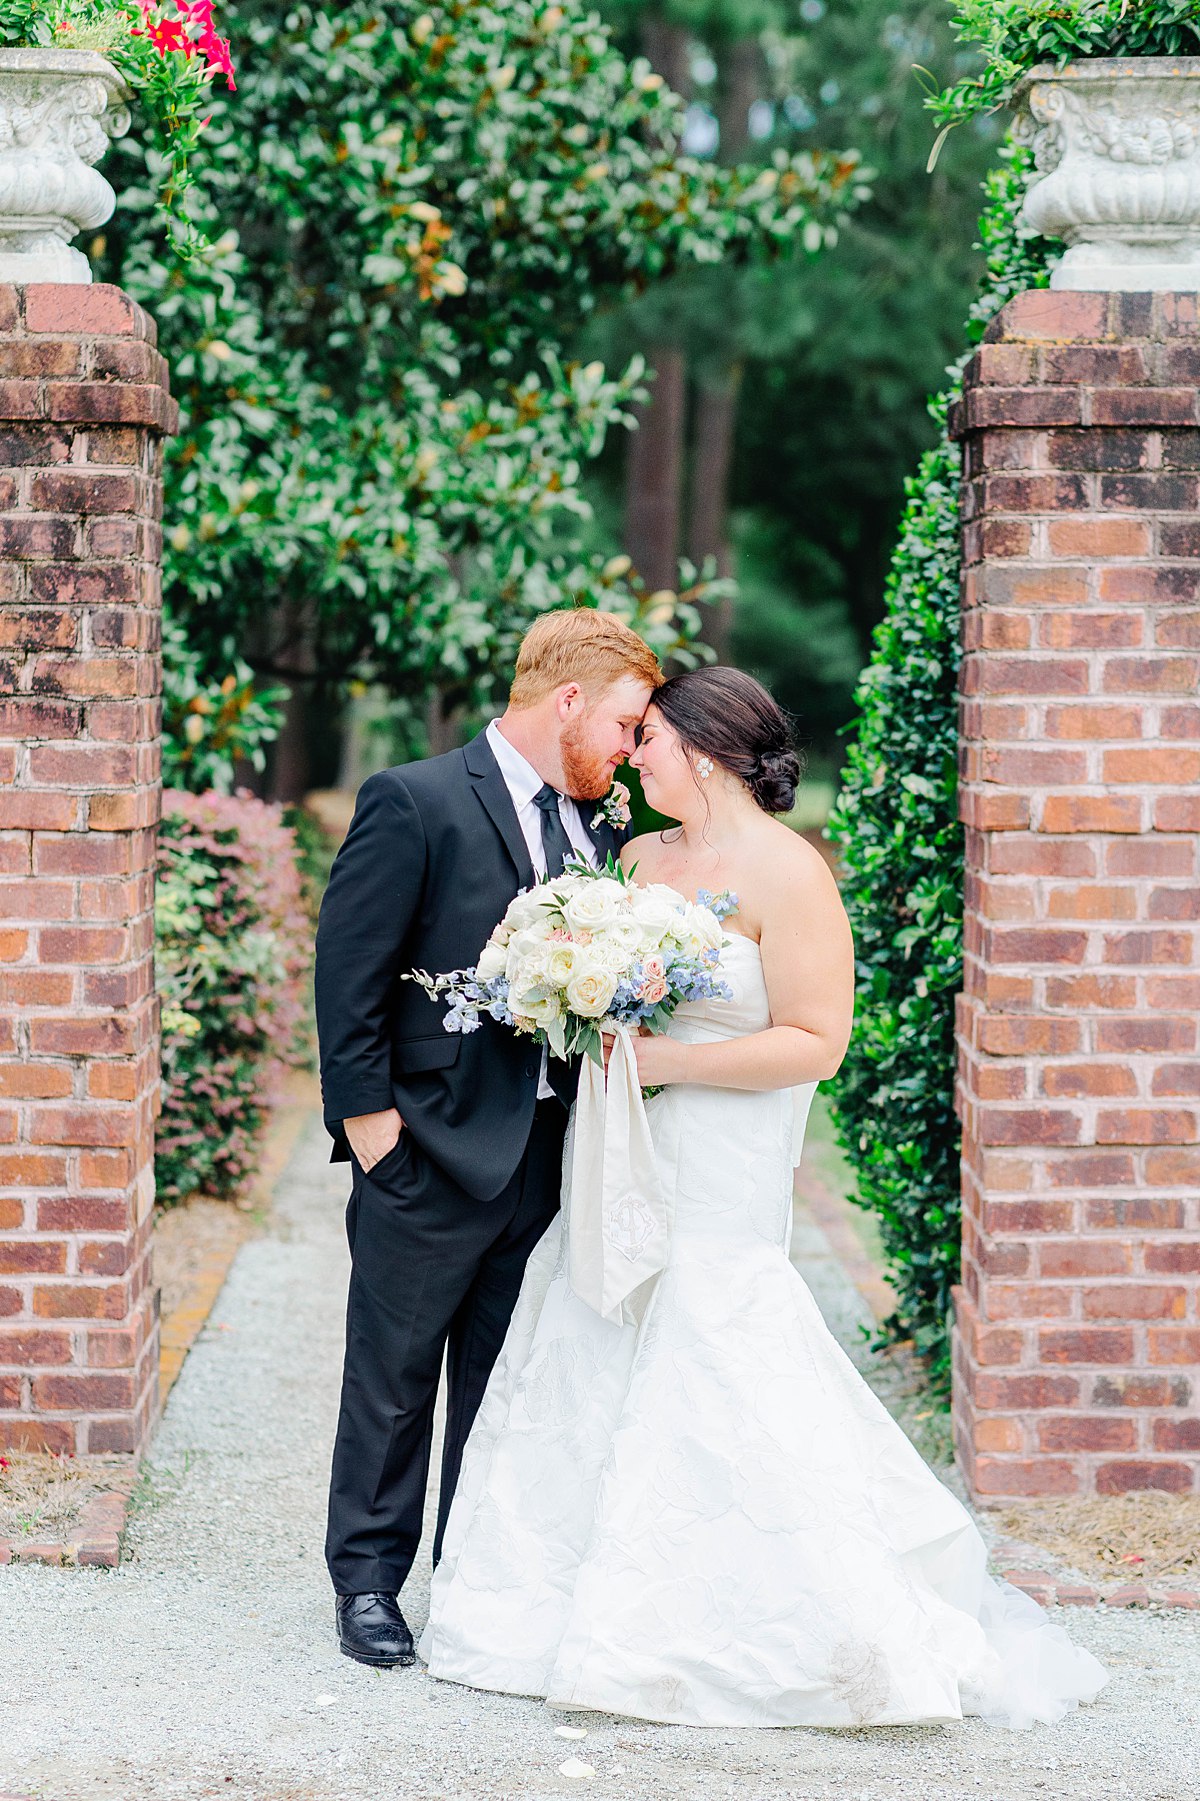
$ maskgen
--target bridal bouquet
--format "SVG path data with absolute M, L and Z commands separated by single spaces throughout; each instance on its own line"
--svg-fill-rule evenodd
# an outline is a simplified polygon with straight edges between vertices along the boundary
M 619 1029 L 663 1032 L 680 1002 L 732 997 L 729 987 L 720 978 L 721 922 L 737 909 L 736 895 L 702 893 L 695 904 L 661 883 L 640 887 L 612 858 L 598 871 L 581 859 L 571 861 L 564 872 L 518 894 L 487 941 L 474 968 L 432 976 L 421 970 L 410 975 L 433 998 L 445 995 L 450 1006 L 443 1025 L 450 1032 L 476 1031 L 483 1013 L 549 1047 L 551 1054 L 564 1059 L 581 1052 L 602 1063 L 603 1032 Z

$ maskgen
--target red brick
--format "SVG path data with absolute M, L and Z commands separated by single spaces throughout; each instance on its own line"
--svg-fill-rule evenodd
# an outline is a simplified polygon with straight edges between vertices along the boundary
M 1058 612 L 1041 617 L 1038 628 L 1038 643 L 1045 648 L 1059 650 L 1083 648 L 1108 649 L 1127 649 L 1139 647 L 1143 642 L 1143 620 L 1135 613 L 1103 613 L 1093 612 Z
M 1189 1239 L 1161 1242 L 1147 1242 L 1144 1251 L 1145 1266 L 1148 1273 L 1200 1274 L 1200 1236 Z
M 1180 1364 L 1190 1366 L 1200 1365 L 1200 1328 L 1164 1326 L 1149 1326 L 1148 1333 L 1149 1360 L 1153 1364 L 1161 1365 Z
M 1156 830 L 1167 832 L 1200 832 L 1200 796 L 1194 795 L 1169 795 L 1156 797 L 1154 804 L 1154 826 Z
M 1175 740 L 1182 739 L 1191 740 L 1200 738 L 1200 704 L 1161 707 L 1159 718 L 1159 731 L 1162 738 Z
M 33 1401 L 36 1409 L 51 1411 L 94 1412 L 99 1410 L 130 1409 L 137 1403 L 132 1374 L 112 1372 L 105 1373 L 37 1375 L 33 1380 Z
M 1123 1186 L 1133 1181 L 1134 1175 L 1133 1158 L 1128 1152 L 1082 1150 L 1075 1155 L 1065 1158 L 1047 1160 L 1045 1167 L 1047 1177 L 1052 1187 L 1078 1187 L 1091 1188 Z
M 1149 785 L 1190 784 L 1200 779 L 1200 750 L 1150 747 L 1106 750 L 1103 757 L 1103 776 L 1105 781 L 1124 783 L 1135 782 Z
M 1116 1198 L 1095 1198 L 1086 1203 L 1086 1223 L 1091 1230 L 1180 1230 L 1183 1225 L 1183 1204 L 1179 1201 L 1150 1196 L 1128 1195 Z
M 1149 557 L 1151 550 L 1151 532 L 1147 522 L 1129 518 L 1092 516 L 1088 517 L 1053 519 L 1048 526 L 1048 541 L 1051 556 L 1063 558 L 1080 557 L 1090 560 L 1104 560 L 1119 557 Z
M 37 1099 L 60 1098 L 70 1094 L 74 1088 L 71 1069 L 59 1065 L 23 1062 L 13 1063 L 0 1063 L 0 1097 L 19 1099 Z
M 1191 885 L 1186 887 L 1168 888 L 1156 888 L 1151 891 L 1146 911 L 1149 918 L 1188 921 L 1200 920 L 1200 889 Z
M 25 1420 L 0 1421 L 0 1450 L 21 1450 L 46 1452 L 58 1455 L 73 1455 L 77 1450 L 75 1426 L 71 1421 Z
M 1126 1064 L 1089 1063 L 1068 1065 L 1051 1065 L 1043 1067 L 1040 1077 L 1040 1090 L 1049 1097 L 1116 1096 L 1128 1096 L 1137 1094 L 1137 1080 Z
M 974 1485 L 981 1495 L 1068 1495 L 1078 1492 L 1079 1483 L 1075 1463 L 1069 1459 L 1042 1457 L 1024 1459 L 981 1455 L 975 1462 Z
M 1200 676 L 1200 660 L 1180 655 L 1160 655 L 1139 657 L 1111 657 L 1104 663 L 1103 686 L 1106 693 L 1195 694 Z
M 1039 1361 L 1048 1364 L 1129 1364 L 1133 1358 L 1133 1332 L 1128 1328 L 1083 1326 L 1041 1328 L 1038 1334 Z
M 1153 1449 L 1163 1452 L 1191 1452 L 1200 1451 L 1200 1417 L 1186 1420 L 1174 1420 L 1156 1419 L 1153 1423 Z
M 1190 1403 L 1191 1385 L 1185 1377 L 1104 1374 L 1093 1377 L 1091 1399 L 1092 1406 L 1142 1408 L 1185 1407 Z
M 1049 706 L 1046 710 L 1043 729 L 1046 737 L 1073 740 L 1117 740 L 1142 737 L 1143 733 L 1143 714 L 1140 708 L 1108 703 Z
M 1151 1094 L 1157 1098 L 1190 1097 L 1200 1098 L 1200 1063 L 1193 1061 L 1189 1063 L 1164 1064 L 1155 1071 L 1151 1083 Z
M 70 1364 L 73 1355 L 71 1337 L 68 1332 L 35 1326 L 0 1327 L 0 1366 L 20 1367 Z
M 1177 840 L 1144 838 L 1136 841 L 1116 842 L 1105 846 L 1106 872 L 1113 875 L 1189 876 L 1196 868 L 1196 847 L 1192 842 L 1182 839 Z
M 1057 1200 L 1039 1200 L 1015 1201 L 987 1199 L 984 1206 L 983 1217 L 984 1230 L 990 1234 L 1017 1233 L 1060 1233 L 1072 1230 L 1075 1224 L 1075 1214 L 1072 1202 Z
M 1096 1118 L 1096 1142 L 1100 1144 L 1140 1144 L 1151 1145 L 1196 1143 L 1197 1137 L 1197 1117 L 1194 1112 L 1183 1109 L 1129 1109 L 1102 1110 Z
M 1196 1042 L 1196 1023 L 1190 1018 L 1140 1018 L 1100 1020 L 1095 1026 L 1095 1047 L 1100 1053 L 1127 1052 L 1157 1052 L 1184 1051 L 1191 1049 Z
M 1077 1020 L 1015 1015 L 993 1015 L 984 1019 L 980 1026 L 980 1049 L 992 1055 L 1062 1054 L 1076 1051 L 1080 1044 L 1080 1026 Z
M 1105 961 L 1111 965 L 1178 964 L 1187 968 L 1193 961 L 1193 935 L 1187 932 L 1162 929 L 1132 929 L 1117 933 L 1106 934 L 1104 945 Z
M 975 1383 L 975 1400 L 981 1408 L 992 1410 L 1034 1411 L 1077 1404 L 1080 1393 L 1079 1379 L 1074 1376 L 1059 1374 L 1015 1375 L 981 1371 Z
M 1133 795 L 1068 795 L 1048 795 L 1043 804 L 1041 825 L 1046 832 L 1137 833 L 1143 831 L 1144 809 L 1141 797 Z
M 1099 425 L 1193 425 L 1196 419 L 1196 400 L 1194 391 L 1187 388 L 1113 388 L 1094 390 L 1091 395 L 1090 422 Z
M 121 289 L 109 284 L 95 284 L 77 289 L 58 284 L 30 284 L 24 294 L 26 329 L 31 333 L 91 334 L 142 339 L 154 343 L 154 328 L 147 314 Z
M 1087 1319 L 1182 1319 L 1186 1316 L 1187 1290 L 1180 1287 L 1139 1283 L 1108 1283 L 1083 1289 L 1083 1313 Z
M 1060 1278 L 1067 1277 L 1128 1274 L 1132 1269 L 1132 1243 L 1103 1239 L 1078 1239 L 1069 1241 L 1042 1243 L 1039 1252 L 1039 1271 L 1043 1276 Z
M 39 1317 L 83 1320 L 96 1318 L 123 1319 L 127 1310 L 127 1297 L 125 1285 L 121 1283 L 105 1284 L 97 1282 L 81 1284 L 65 1283 L 34 1287 L 33 1312 Z
M 1133 1451 L 1137 1444 L 1137 1428 L 1133 1419 L 1110 1416 L 1067 1415 L 1044 1418 L 1038 1422 L 1038 1449 L 1051 1452 L 1086 1451 Z
M 1097 885 L 1055 886 L 1047 895 L 1047 914 L 1052 919 L 1092 920 L 1103 919 L 1135 918 L 1137 913 L 1138 891 L 1131 886 Z
M 963 691 L 990 694 L 1021 694 L 1063 697 L 1087 694 L 1089 685 L 1089 669 L 1086 660 L 1033 655 L 1025 657 L 989 654 L 969 660 L 967 683 Z M 1141 662 L 1158 661 L 1176 663 L 1185 659 L 1140 659 Z M 1173 691 L 1184 692 L 1182 683 L 1176 682 Z
M 980 1126 L 980 1142 L 988 1144 L 1030 1145 L 1034 1144 L 1065 1145 L 1079 1143 L 1081 1133 L 1079 1116 L 1070 1109 L 1003 1109 L 993 1106 L 985 1110 Z
M 1159 1490 L 1175 1493 L 1190 1493 L 1193 1489 L 1193 1473 L 1188 1465 L 1175 1462 L 1159 1462 L 1151 1460 L 1130 1460 L 1103 1464 L 1098 1467 L 1095 1478 L 1096 1493 L 1101 1494 L 1116 1494 L 1145 1490 Z
M 1095 849 L 1082 838 L 1052 839 L 1041 835 L 1007 832 L 988 841 L 984 854 L 990 873 L 997 875 L 1046 875 L 1066 877 L 1087 877 L 1097 874 L 1098 862 Z

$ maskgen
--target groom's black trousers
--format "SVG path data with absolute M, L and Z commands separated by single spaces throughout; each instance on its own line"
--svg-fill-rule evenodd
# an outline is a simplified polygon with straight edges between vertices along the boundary
M 556 1099 L 538 1103 L 527 1148 L 510 1182 L 493 1200 L 481 1201 L 467 1194 L 402 1131 L 399 1144 L 366 1174 L 353 1161 L 353 1185 L 346 1218 L 352 1261 L 340 1416 L 333 1457 L 326 1556 L 336 1592 L 399 1591 L 409 1573 L 421 1536 L 438 1382 L 445 1355 L 449 1397 L 433 1558 L 437 1560 L 465 1443 L 515 1306 L 528 1257 L 558 1210 L 566 1110 Z

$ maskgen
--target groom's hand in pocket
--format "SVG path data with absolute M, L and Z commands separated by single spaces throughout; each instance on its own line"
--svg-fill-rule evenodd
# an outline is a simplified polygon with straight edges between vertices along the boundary
M 402 1117 L 394 1107 L 384 1110 L 343 1120 L 343 1128 L 351 1149 L 364 1174 L 390 1152 L 398 1142 L 403 1126 Z

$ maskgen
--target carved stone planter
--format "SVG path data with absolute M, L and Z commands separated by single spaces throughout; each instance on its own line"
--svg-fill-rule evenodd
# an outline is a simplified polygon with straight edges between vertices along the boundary
M 129 128 L 128 91 L 116 69 L 96 52 L 30 48 L 0 49 L 0 282 L 88 283 L 92 278 L 87 257 L 68 242 L 82 230 L 97 228 L 111 217 L 116 197 L 108 181 L 94 168 L 111 140 Z
M 1063 289 L 1176 291 L 1200 290 L 1200 58 L 1083 59 L 1060 70 L 1045 64 L 1030 71 L 1014 93 L 1018 137 L 1033 147 L 1037 173 L 1027 191 L 1020 223 L 1044 235 L 1066 239 L 1069 248 L 1051 277 L 1051 287 Z

